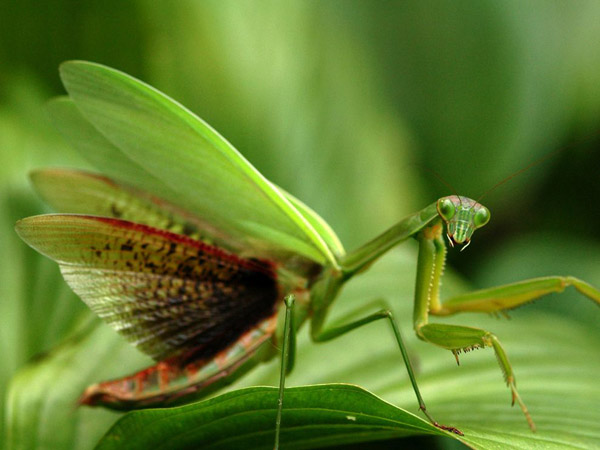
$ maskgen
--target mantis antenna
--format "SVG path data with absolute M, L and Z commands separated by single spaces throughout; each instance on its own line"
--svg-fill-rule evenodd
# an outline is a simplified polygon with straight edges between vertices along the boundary
M 589 135 L 585 138 L 575 142 L 568 144 L 546 154 L 536 159 L 524 167 L 503 179 L 482 194 L 476 201 L 479 203 L 486 196 L 504 184 L 527 171 L 532 168 L 537 166 L 543 163 L 547 160 L 553 157 L 557 154 L 563 151 L 581 144 L 584 142 L 588 141 L 592 138 L 600 135 L 600 133 L 594 133 L 591 135 Z

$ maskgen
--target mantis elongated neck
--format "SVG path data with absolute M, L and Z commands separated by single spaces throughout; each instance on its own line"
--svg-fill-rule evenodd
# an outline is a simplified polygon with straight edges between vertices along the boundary
M 403 219 L 383 233 L 359 248 L 349 253 L 341 259 L 340 263 L 343 273 L 345 279 L 348 279 L 360 271 L 365 269 L 372 263 L 396 245 L 405 240 L 415 235 L 424 227 L 438 217 L 437 202 L 435 202 L 425 208 Z

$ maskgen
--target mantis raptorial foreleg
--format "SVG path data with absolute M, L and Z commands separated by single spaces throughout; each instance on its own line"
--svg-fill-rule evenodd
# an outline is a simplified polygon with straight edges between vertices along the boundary
M 526 418 L 531 429 L 535 431 L 536 427 L 526 406 L 520 397 L 516 388 L 515 376 L 507 355 L 496 336 L 488 331 L 481 329 L 463 326 L 440 324 L 428 324 L 420 327 L 417 333 L 419 337 L 425 341 L 447 349 L 451 350 L 455 356 L 458 364 L 458 352 L 478 348 L 493 347 L 504 376 L 506 382 L 512 393 L 512 405 L 517 401 Z
M 415 291 L 415 307 L 414 324 L 416 333 L 419 338 L 425 341 L 450 350 L 455 356 L 458 364 L 458 353 L 476 348 L 493 347 L 507 383 L 512 393 L 512 404 L 517 401 L 521 408 L 531 429 L 535 431 L 535 425 L 526 406 L 520 397 L 516 388 L 515 376 L 507 355 L 496 336 L 486 330 L 463 326 L 440 324 L 428 324 L 428 314 L 444 310 L 446 303 L 440 305 L 439 294 L 446 253 L 446 246 L 442 236 L 442 225 L 438 222 L 422 230 L 418 237 L 420 244 L 417 273 L 417 283 Z M 543 295 L 548 292 L 539 290 L 535 284 L 519 297 L 524 302 Z M 481 298 L 477 293 L 458 297 L 448 302 L 455 305 L 471 304 L 463 299 Z M 506 287 L 489 289 L 485 292 L 504 292 L 504 298 L 510 299 L 512 295 L 506 295 Z M 492 301 L 494 297 L 488 296 L 488 304 L 496 310 L 505 308 Z M 509 294 L 512 289 L 508 288 Z M 504 305 L 511 303 L 500 303 Z
M 446 244 L 442 235 L 442 224 L 437 222 L 423 229 L 418 236 L 420 247 L 415 294 L 415 306 L 414 325 L 417 336 L 423 340 L 453 351 L 458 363 L 458 352 L 476 348 L 493 347 L 507 383 L 512 393 L 512 402 L 518 402 L 532 430 L 536 428 L 527 409 L 517 392 L 514 373 L 508 358 L 497 337 L 488 331 L 469 327 L 428 323 L 429 314 L 438 315 L 449 315 L 460 312 L 497 312 L 516 307 L 550 293 L 561 292 L 568 286 L 574 286 L 578 291 L 600 304 L 600 291 L 586 282 L 570 276 L 553 276 L 537 278 L 501 286 L 476 291 L 454 297 L 441 303 L 439 294 L 446 253 Z

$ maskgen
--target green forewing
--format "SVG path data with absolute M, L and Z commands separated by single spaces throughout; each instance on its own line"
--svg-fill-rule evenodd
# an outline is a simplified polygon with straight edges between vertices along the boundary
M 46 105 L 53 124 L 69 142 L 85 158 L 104 175 L 115 180 L 128 181 L 134 186 L 144 191 L 154 193 L 160 191 L 165 198 L 173 197 L 176 193 L 158 178 L 153 176 L 133 161 L 104 137 L 79 111 L 71 99 L 66 96 L 62 96 L 53 99 Z
M 306 219 L 323 239 L 336 257 L 337 259 L 345 254 L 345 251 L 339 239 L 329 224 L 314 211 L 304 203 L 281 188 L 277 187 L 279 190 Z
M 185 235 L 239 254 L 246 253 L 242 242 L 231 236 L 224 235 L 218 230 L 194 216 L 170 203 L 139 190 L 117 182 L 103 176 L 77 170 L 61 169 L 40 169 L 32 172 L 30 176 L 36 190 L 53 209 L 59 212 L 112 217 L 146 225 Z
M 71 144 L 93 165 L 115 182 L 126 180 L 129 185 L 134 185 L 143 192 L 154 193 L 164 199 L 178 199 L 178 194 L 159 179 L 150 174 L 128 157 L 97 130 L 84 118 L 75 105 L 68 97 L 58 97 L 48 102 L 48 108 L 54 124 Z M 311 209 L 303 203 L 282 189 L 278 188 L 281 192 L 306 219 L 322 237 L 335 256 L 340 256 L 344 254 L 344 249 L 336 235 L 326 222 Z M 219 244 L 245 254 L 276 259 L 280 259 L 280 252 L 271 250 L 262 252 L 250 247 L 238 236 L 228 233 L 221 229 L 214 233 L 216 228 L 196 216 L 194 222 L 201 222 L 209 227 L 213 235 L 218 234 L 224 238 Z M 57 208 L 61 212 L 83 212 Z M 208 233 L 209 229 L 204 228 L 203 232 Z M 188 215 L 192 215 L 191 211 L 187 211 Z M 43 197 L 49 197 L 43 193 Z
M 36 190 L 43 200 L 55 210 L 60 212 L 93 215 L 119 218 L 168 230 L 167 223 L 173 220 L 165 208 L 161 208 L 157 202 L 153 202 L 150 196 L 144 198 L 144 193 L 128 189 L 103 176 L 77 170 L 61 169 L 40 169 L 30 172 L 30 178 Z
M 299 254 L 321 264 L 337 264 L 335 253 L 341 252 L 341 247 L 329 227 L 319 227 L 319 233 L 315 229 L 315 213 L 299 212 L 293 202 L 264 177 L 218 133 L 191 112 L 153 88 L 123 73 L 97 64 L 74 61 L 61 65 L 61 77 L 70 96 L 87 121 L 126 156 L 120 160 L 120 170 L 126 170 L 130 160 L 137 168 L 127 175 L 134 178 L 126 181 L 160 196 L 197 215 L 225 233 L 243 237 L 256 252 Z M 156 187 L 140 181 L 146 174 L 162 182 Z
M 256 260 L 246 260 L 188 237 L 147 226 L 117 219 L 89 216 L 56 214 L 26 218 L 17 223 L 16 230 L 26 242 L 41 253 L 58 262 L 65 280 L 91 309 L 142 351 L 158 360 L 192 352 L 195 357 L 210 356 L 238 338 L 241 332 L 273 313 L 279 295 L 276 277 L 272 267 Z

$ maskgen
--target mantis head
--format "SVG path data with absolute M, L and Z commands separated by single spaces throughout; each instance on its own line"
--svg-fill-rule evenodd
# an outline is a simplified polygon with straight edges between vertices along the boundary
M 438 213 L 445 223 L 447 231 L 447 236 L 451 246 L 455 244 L 464 244 L 461 251 L 469 245 L 471 237 L 475 230 L 482 227 L 488 223 L 490 219 L 490 211 L 484 206 L 469 198 L 461 196 L 454 195 L 441 198 L 437 201 L 437 207 Z

